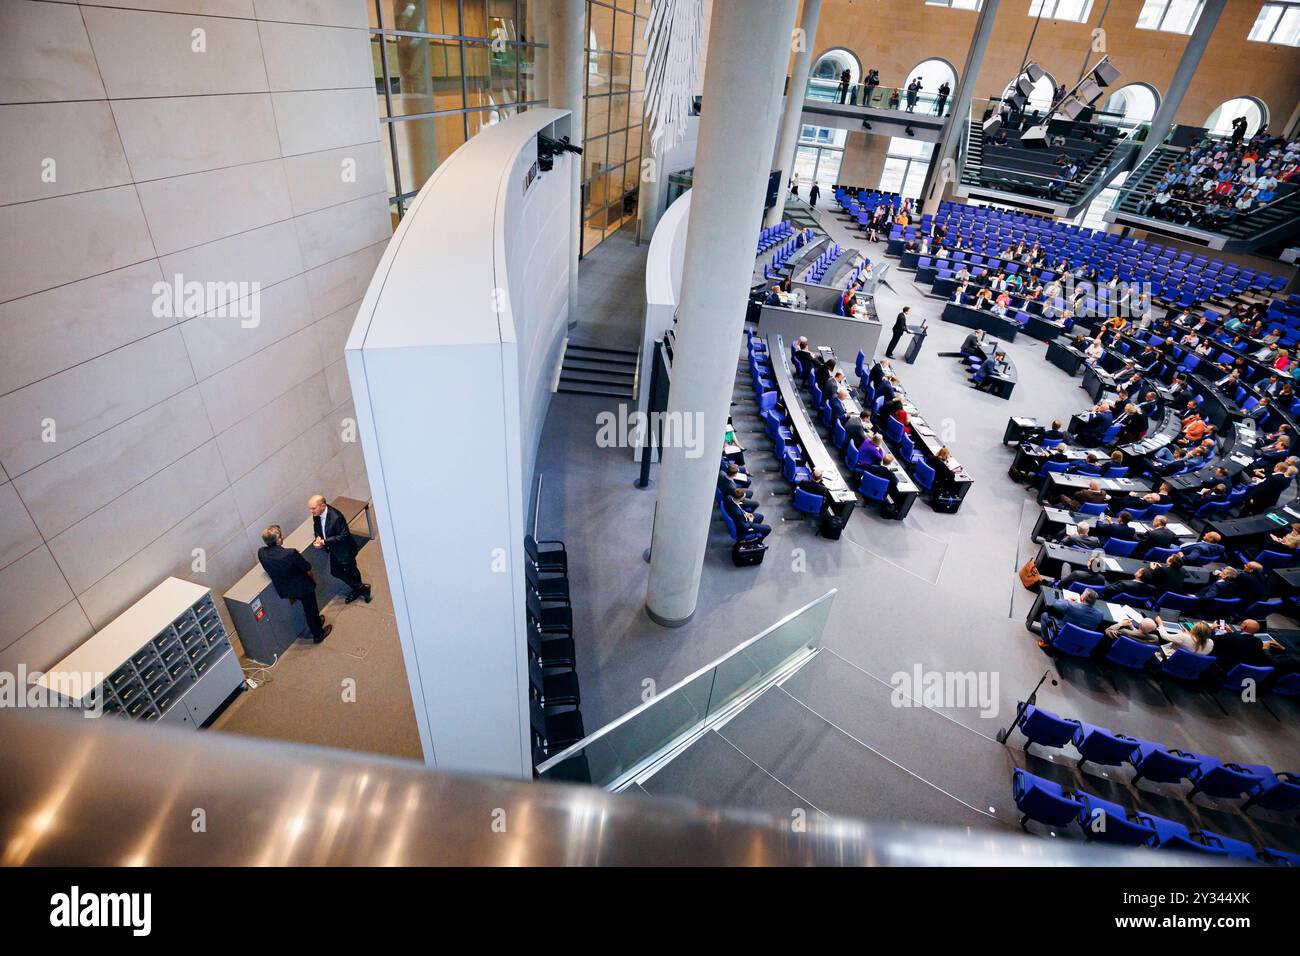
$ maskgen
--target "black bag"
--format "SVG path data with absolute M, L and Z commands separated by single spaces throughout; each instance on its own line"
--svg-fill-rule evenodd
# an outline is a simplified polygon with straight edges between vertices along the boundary
M 738 567 L 756 566 L 762 563 L 767 546 L 757 539 L 753 539 L 745 541 L 737 541 L 732 547 L 732 560 L 734 565 Z
M 822 516 L 818 530 L 818 535 L 831 540 L 838 540 L 847 522 L 845 518 L 828 509 Z

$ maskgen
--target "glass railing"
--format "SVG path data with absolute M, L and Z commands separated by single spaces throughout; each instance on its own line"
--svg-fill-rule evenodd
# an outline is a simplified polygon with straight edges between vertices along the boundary
M 835 592 L 834 588 L 649 701 L 542 763 L 537 769 L 539 778 L 565 781 L 580 780 L 615 790 L 655 761 L 703 729 L 708 722 L 775 680 L 778 676 L 818 650 Z
M 806 100 L 836 103 L 882 110 L 893 110 L 931 116 L 948 115 L 951 111 L 953 100 L 951 95 L 942 98 L 942 113 L 940 113 L 940 97 L 935 91 L 922 91 L 909 103 L 907 89 L 879 86 L 865 87 L 860 83 L 849 86 L 847 92 L 842 92 L 838 81 L 810 77 L 805 96 Z

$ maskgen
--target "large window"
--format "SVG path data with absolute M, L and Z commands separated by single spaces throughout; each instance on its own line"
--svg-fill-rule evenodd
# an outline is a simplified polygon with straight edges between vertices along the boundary
M 1094 198 L 1080 215 L 1074 220 L 1074 224 L 1095 230 L 1104 230 L 1109 226 L 1104 217 L 1104 212 L 1114 204 L 1128 175 L 1128 172 L 1121 172 Z
M 584 147 L 582 255 L 588 253 L 636 215 L 639 192 L 644 105 L 645 31 L 651 0 L 589 0 L 587 7 L 587 69 L 586 74 Z
M 905 198 L 916 199 L 920 196 L 933 148 L 933 144 L 908 137 L 892 137 L 889 144 L 880 182 L 880 190 L 899 193 Z
M 1266 109 L 1262 102 L 1252 97 L 1239 97 L 1223 103 L 1212 112 L 1205 122 L 1205 126 L 1211 133 L 1226 136 L 1232 133 L 1232 121 L 1238 117 L 1243 117 L 1247 120 L 1246 137 L 1253 136 L 1267 120 Z
M 1120 116 L 1122 125 L 1128 128 L 1133 128 L 1152 120 L 1158 106 L 1158 97 L 1155 89 L 1144 83 L 1136 83 L 1124 86 L 1114 91 L 1105 101 L 1102 111 Z
M 982 0 L 925 0 L 926 5 L 942 6 L 954 9 L 965 10 L 980 10 L 982 6 Z
M 1035 17 L 1041 16 L 1045 18 L 1081 23 L 1086 23 L 1092 7 L 1092 0 L 1031 0 L 1028 16 Z
M 809 183 L 817 182 L 824 192 L 837 183 L 842 160 L 847 131 L 832 128 L 802 125 L 793 168 L 805 189 L 804 196 Z
M 394 221 L 403 215 L 407 205 L 439 165 L 477 131 L 531 105 L 543 105 L 547 47 L 527 40 L 534 35 L 533 20 L 544 11 L 534 0 L 369 0 L 372 56 L 391 207 Z
M 1280 0 L 1280 2 L 1268 2 L 1264 3 L 1247 38 L 1253 41 L 1293 46 L 1300 46 L 1300 3 L 1295 0 Z
M 1145 29 L 1191 35 L 1204 7 L 1204 0 L 1146 0 L 1139 14 L 1136 26 L 1140 29 Z

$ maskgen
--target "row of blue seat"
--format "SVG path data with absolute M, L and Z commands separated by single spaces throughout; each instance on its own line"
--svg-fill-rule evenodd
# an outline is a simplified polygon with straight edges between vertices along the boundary
M 1137 811 L 1130 811 L 1121 805 L 1086 792 L 1067 792 L 1059 783 L 1018 768 L 1012 773 L 1012 797 L 1022 815 L 1022 827 L 1031 819 L 1050 827 L 1065 827 L 1077 823 L 1086 839 L 1097 842 L 1171 850 L 1286 866 L 1300 866 L 1300 854 L 1268 847 L 1258 848 L 1249 842 L 1206 830 L 1192 832 L 1185 824 Z

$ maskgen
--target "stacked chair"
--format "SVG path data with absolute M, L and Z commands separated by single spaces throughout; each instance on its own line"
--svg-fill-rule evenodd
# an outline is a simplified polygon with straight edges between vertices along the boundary
M 567 551 L 563 542 L 554 540 L 538 541 L 528 534 L 525 538 L 525 562 L 530 719 L 534 767 L 586 736 L 579 705 L 581 701 L 577 673 Z

